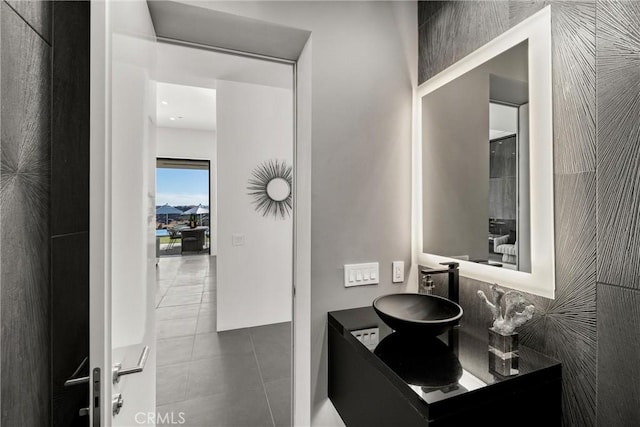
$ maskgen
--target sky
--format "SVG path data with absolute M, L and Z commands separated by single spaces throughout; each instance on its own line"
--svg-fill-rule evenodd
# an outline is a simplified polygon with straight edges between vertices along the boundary
M 156 168 L 156 205 L 160 206 L 166 203 L 172 206 L 188 206 L 201 204 L 205 206 L 209 206 L 209 173 L 207 170 Z

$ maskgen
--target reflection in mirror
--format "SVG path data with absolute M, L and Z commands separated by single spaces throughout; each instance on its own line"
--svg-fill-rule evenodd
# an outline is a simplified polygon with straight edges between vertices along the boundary
M 427 94 L 422 99 L 423 252 L 470 261 L 523 272 L 531 272 L 529 180 L 529 113 L 528 42 L 525 40 L 488 61 Z

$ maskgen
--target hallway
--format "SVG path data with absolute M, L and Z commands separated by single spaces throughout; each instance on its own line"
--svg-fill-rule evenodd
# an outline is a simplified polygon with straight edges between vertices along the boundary
M 291 326 L 289 322 L 216 333 L 216 258 L 207 256 L 162 257 L 157 268 L 156 312 L 157 316 L 157 381 L 156 392 L 158 417 L 166 417 L 166 424 L 179 419 L 179 412 L 184 412 L 185 426 L 291 426 Z

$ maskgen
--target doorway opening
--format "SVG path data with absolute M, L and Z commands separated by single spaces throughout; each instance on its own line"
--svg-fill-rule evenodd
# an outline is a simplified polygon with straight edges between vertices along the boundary
M 182 413 L 188 425 L 292 425 L 292 341 L 293 213 L 291 209 L 294 125 L 293 65 L 168 43 L 158 43 L 156 106 L 158 123 L 167 115 L 170 125 L 156 128 L 157 156 L 166 166 L 177 159 L 192 158 L 206 159 L 209 163 L 209 213 L 196 225 L 210 229 L 209 256 L 162 257 L 157 268 L 156 324 L 157 336 L 156 410 L 158 418 Z M 197 98 L 212 95 L 213 105 L 200 121 L 192 121 L 192 115 L 203 113 Z M 158 174 L 157 206 L 173 203 L 162 199 L 162 181 Z M 179 103 L 168 98 L 166 88 L 175 94 L 184 110 L 165 112 Z M 165 217 L 166 226 L 178 225 L 180 214 Z M 261 200 L 278 209 L 264 209 Z M 158 161 L 158 173 L 167 172 Z

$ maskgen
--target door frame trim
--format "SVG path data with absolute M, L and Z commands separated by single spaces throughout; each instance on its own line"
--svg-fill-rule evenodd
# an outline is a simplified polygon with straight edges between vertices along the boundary
M 112 367 L 111 342 L 111 323 L 108 315 L 111 311 L 111 236 L 107 234 L 106 225 L 110 220 L 111 202 L 111 185 L 106 179 L 107 171 L 111 169 L 111 111 L 106 108 L 107 103 L 111 106 L 111 69 L 106 65 L 111 64 L 111 39 L 110 1 L 97 2 L 92 0 L 90 10 L 90 94 L 90 129 L 89 184 L 90 215 L 89 234 L 89 305 L 89 325 L 104 325 L 103 329 L 97 330 L 90 329 L 90 365 L 94 367 Z M 95 416 L 93 403 L 90 412 L 93 423 L 106 426 L 110 425 L 111 415 L 107 416 L 107 411 L 101 411 Z M 111 383 L 102 377 L 100 383 L 99 407 L 105 406 L 105 397 L 111 393 Z M 95 391 L 91 390 L 90 402 L 94 402 Z
M 297 61 L 288 59 L 258 54 L 234 49 L 226 48 L 199 43 L 175 39 L 163 36 L 156 36 L 156 41 L 159 43 L 163 43 L 193 48 L 238 56 L 243 57 L 268 61 L 278 63 L 294 65 Z

